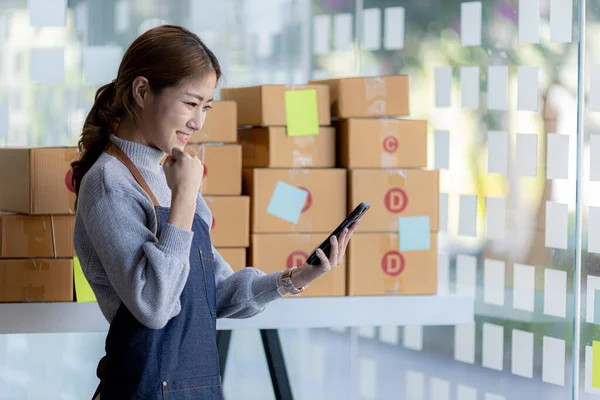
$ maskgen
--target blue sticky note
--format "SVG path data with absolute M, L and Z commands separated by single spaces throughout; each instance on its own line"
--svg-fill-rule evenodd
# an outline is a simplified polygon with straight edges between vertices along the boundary
M 275 216 L 294 224 L 297 224 L 301 213 L 308 195 L 307 191 L 298 188 L 281 181 L 278 181 L 272 195 L 267 209 L 267 213 Z
M 594 324 L 599 325 L 600 325 L 600 289 L 595 289 L 594 292 Z
M 401 217 L 398 219 L 399 235 L 399 249 L 401 252 L 406 251 L 414 251 L 429 250 L 431 246 L 430 241 L 430 220 L 429 216 L 415 216 L 413 217 Z

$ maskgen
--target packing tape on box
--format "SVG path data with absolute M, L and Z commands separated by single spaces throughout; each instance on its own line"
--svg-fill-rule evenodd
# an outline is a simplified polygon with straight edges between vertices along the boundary
M 386 171 L 388 172 L 388 177 L 387 181 L 388 185 L 396 187 L 402 187 L 406 188 L 408 185 L 408 171 L 404 169 L 390 169 Z
M 398 161 L 396 156 L 383 152 L 382 151 L 381 158 L 381 168 L 392 168 L 397 165 Z
M 406 265 L 405 259 L 403 254 L 396 250 L 398 241 L 396 236 L 394 240 L 395 235 L 381 235 L 380 244 L 380 253 L 381 257 L 379 266 L 382 270 L 384 294 L 389 295 L 400 294 L 404 284 L 403 272 Z
M 385 100 L 387 92 L 385 81 L 382 77 L 364 77 L 365 91 L 365 99 L 368 104 L 367 114 L 380 115 L 386 113 L 386 100 Z
M 34 286 L 29 284 L 22 288 L 22 297 L 24 301 L 29 302 L 43 301 L 45 297 L 45 285 L 40 285 Z M 35 271 L 48 270 L 50 266 L 48 261 L 31 259 L 27 261 L 25 265 L 25 269 Z
M 55 227 L 54 220 L 54 216 L 50 216 L 51 226 L 52 243 L 53 247 L 53 257 L 56 258 L 57 258 L 56 240 Z
M 31 302 L 36 302 L 43 301 L 45 297 L 45 285 L 40 285 L 34 286 L 30 284 L 25 285 L 21 286 L 21 292 L 20 297 L 18 301 Z M 22 260 L 25 271 L 34 271 L 49 270 L 49 261 L 30 259 L 25 259 L 27 260 Z
M 289 90 L 293 91 L 298 89 L 299 90 L 303 90 L 309 88 L 309 85 L 305 84 L 297 84 L 291 83 L 293 84 L 285 84 L 284 86 L 284 90 Z
M 26 253 L 25 257 L 34 256 L 35 254 L 35 247 L 44 242 L 44 236 L 48 234 L 48 230 L 52 236 L 53 251 L 52 256 L 48 255 L 43 256 L 56 258 L 57 256 L 55 237 L 55 232 L 53 222 L 53 216 L 21 216 L 13 215 L 13 217 L 20 219 L 19 224 L 21 227 L 21 236 L 25 238 L 26 244 Z M 29 222 L 30 221 L 37 219 L 41 222 L 41 231 L 39 223 L 27 223 L 29 219 Z M 5 235 L 10 235 L 11 232 L 7 232 L 5 227 L 3 230 Z M 48 227 L 47 219 L 50 219 L 50 227 Z M 10 216 L 5 216 L 6 218 L 10 218 Z M 11 223 L 6 225 L 10 227 Z
M 400 145 L 395 134 L 395 127 L 396 121 L 383 118 L 379 119 L 380 129 L 379 133 L 383 150 L 381 153 L 381 168 L 394 168 L 398 164 L 397 155 L 397 151 Z
M 16 219 L 21 228 L 21 232 L 19 232 L 25 239 L 27 256 L 32 255 L 35 247 L 37 243 L 41 242 L 48 229 L 47 230 L 46 222 L 47 216 L 24 216 L 14 215 L 8 216 L 7 214 L 6 218 Z M 42 221 L 41 231 L 40 233 L 39 225 L 35 224 L 28 224 L 26 220 L 33 220 L 38 219 Z M 8 228 L 4 228 L 4 234 L 12 236 L 10 230 L 9 232 L 11 226 L 17 226 L 17 224 L 6 223 Z
M 310 170 L 306 169 L 288 169 L 288 177 L 292 183 L 297 179 L 302 176 L 306 176 L 310 174 Z
M 54 220 L 54 215 L 48 216 L 40 216 L 42 223 L 42 229 L 45 235 L 50 229 L 52 244 L 52 257 L 57 258 L 56 240 Z M 42 238 L 36 236 L 35 233 L 29 232 L 25 232 L 26 237 L 28 238 L 28 242 L 27 251 L 28 255 L 32 255 L 34 252 L 34 248 Z M 48 230 L 47 221 L 48 217 L 50 221 L 50 228 Z M 24 223 L 24 227 L 28 225 Z
M 29 285 L 22 288 L 22 297 L 23 301 L 28 302 L 39 302 L 44 301 L 45 295 L 45 285 L 32 286 L 30 283 Z
M 298 185 L 297 179 L 303 181 L 302 176 L 308 176 L 310 171 L 307 169 L 288 169 L 288 183 L 295 186 L 305 190 L 309 193 L 304 207 L 306 207 L 306 203 L 308 202 L 310 206 L 314 200 L 311 193 L 308 188 Z M 291 226 L 292 233 L 311 232 L 313 231 L 312 226 L 312 221 L 301 215 L 307 210 L 301 212 L 299 223 Z M 302 221 L 301 225 L 302 229 L 299 230 L 300 221 Z
M 300 137 L 291 137 L 293 140 L 293 145 L 296 149 L 293 150 L 292 159 L 292 164 L 294 168 L 309 167 L 313 165 L 313 158 L 310 152 L 310 147 L 314 148 L 315 142 L 316 140 L 314 136 L 304 136 Z M 302 152 L 301 149 L 305 147 L 309 147 L 309 150 L 306 152 Z

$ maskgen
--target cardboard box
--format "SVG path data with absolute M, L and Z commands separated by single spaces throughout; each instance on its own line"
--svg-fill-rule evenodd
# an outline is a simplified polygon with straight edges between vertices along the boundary
M 247 248 L 217 248 L 217 250 L 222 257 L 228 262 L 234 271 L 238 271 L 246 267 L 246 256 Z
M 410 216 L 430 216 L 430 230 L 436 233 L 439 229 L 439 172 L 435 171 L 392 169 L 356 169 L 349 171 L 349 178 L 350 192 L 348 208 L 352 209 L 361 202 L 368 202 L 371 206 L 370 210 L 361 218 L 360 230 L 364 232 L 398 232 L 398 218 Z
M 76 256 L 73 244 L 73 239 L 75 216 L 66 215 L 62 216 L 37 216 L 0 213 L 0 258 L 67 258 Z
M 391 75 L 378 77 L 354 77 L 325 80 L 312 80 L 310 84 L 326 84 L 330 86 L 331 113 L 332 117 L 350 118 L 363 117 L 405 116 L 410 114 L 410 84 L 408 75 Z
M 204 198 L 212 214 L 213 219 L 212 221 L 211 238 L 212 244 L 216 247 L 249 247 L 249 223 L 250 201 L 249 197 L 245 196 L 221 196 L 217 197 L 209 196 L 205 196 Z
M 258 128 L 246 129 L 238 131 L 239 142 L 242 146 L 243 167 L 254 167 L 265 168 L 269 167 L 284 168 L 304 168 L 308 167 L 325 168 L 335 168 L 336 156 L 335 148 L 336 138 L 335 129 L 331 127 L 321 127 L 318 135 L 310 136 L 288 136 L 285 127 L 269 127 L 267 128 Z
M 247 87 L 231 88 L 225 88 L 221 89 L 221 98 L 225 100 L 236 101 L 238 114 L 237 121 L 238 125 L 261 126 L 286 126 L 286 120 L 285 91 L 292 90 L 316 90 L 317 96 L 317 101 L 319 125 L 324 126 L 330 125 L 331 122 L 329 89 L 327 85 L 319 84 L 313 84 L 309 85 L 289 87 L 282 85 L 264 85 Z
M 214 142 L 233 143 L 237 142 L 237 104 L 232 101 L 215 101 L 211 104 L 213 108 L 206 114 L 206 119 L 204 125 L 200 130 L 193 133 L 188 143 L 199 143 Z
M 346 169 L 243 169 L 243 176 L 244 194 L 251 196 L 251 233 L 322 233 L 329 234 L 340 224 L 347 215 L 347 194 Z M 278 181 L 301 188 L 309 192 L 297 225 L 266 212 Z
M 421 295 L 437 293 L 437 248 L 437 234 L 431 233 L 431 249 L 423 251 L 409 251 L 401 253 L 398 250 L 398 235 L 387 233 L 366 233 L 356 232 L 352 237 L 347 248 L 348 258 L 348 281 L 347 292 L 349 296 L 372 295 Z
M 73 301 L 73 259 L 8 259 L 0 261 L 0 302 L 54 302 Z
M 211 144 L 195 144 L 187 145 L 186 149 L 189 153 L 197 155 L 203 162 L 204 166 L 204 177 L 202 182 L 201 193 L 204 195 L 227 195 L 236 196 L 241 194 L 242 149 L 240 145 L 236 144 Z
M 305 262 L 309 254 L 328 236 L 321 234 L 253 234 L 250 252 L 250 264 L 260 269 L 266 273 L 271 273 L 281 271 L 285 268 L 290 268 L 294 266 L 300 266 Z M 299 296 L 315 297 L 326 296 L 345 296 L 346 268 L 345 263 L 328 272 L 312 282 Z
M 341 166 L 348 168 L 427 168 L 427 121 L 421 120 L 391 119 L 347 119 L 339 122 L 339 137 L 340 141 L 339 156 Z
M 70 179 L 71 175 L 70 164 L 76 157 L 76 148 L 72 147 L 58 148 L 46 147 L 38 148 L 0 148 L 0 211 L 37 215 L 62 214 L 74 214 L 75 204 L 75 195 L 71 188 Z

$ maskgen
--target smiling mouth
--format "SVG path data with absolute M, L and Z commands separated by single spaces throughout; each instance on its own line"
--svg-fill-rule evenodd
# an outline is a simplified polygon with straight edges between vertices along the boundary
M 190 134 L 186 134 L 182 132 L 178 131 L 177 130 L 177 134 L 176 132 L 178 138 L 181 142 L 186 143 L 188 142 L 191 135 Z

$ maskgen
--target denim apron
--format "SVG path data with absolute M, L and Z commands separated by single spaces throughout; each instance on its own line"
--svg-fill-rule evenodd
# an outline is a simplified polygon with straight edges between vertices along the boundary
M 167 400 L 222 400 L 222 394 L 220 370 L 216 340 L 216 290 L 212 249 L 209 228 L 205 222 L 196 213 L 193 223 L 193 238 L 190 255 L 190 273 L 180 298 L 181 312 L 169 321 L 165 327 L 157 330 L 148 328 L 139 323 L 122 303 L 110 326 L 106 341 L 106 349 L 99 393 L 102 400 L 162 399 Z M 106 151 L 117 158 L 126 166 L 154 203 L 158 225 L 157 237 L 169 217 L 169 208 L 161 207 L 137 168 L 122 150 L 110 142 Z

